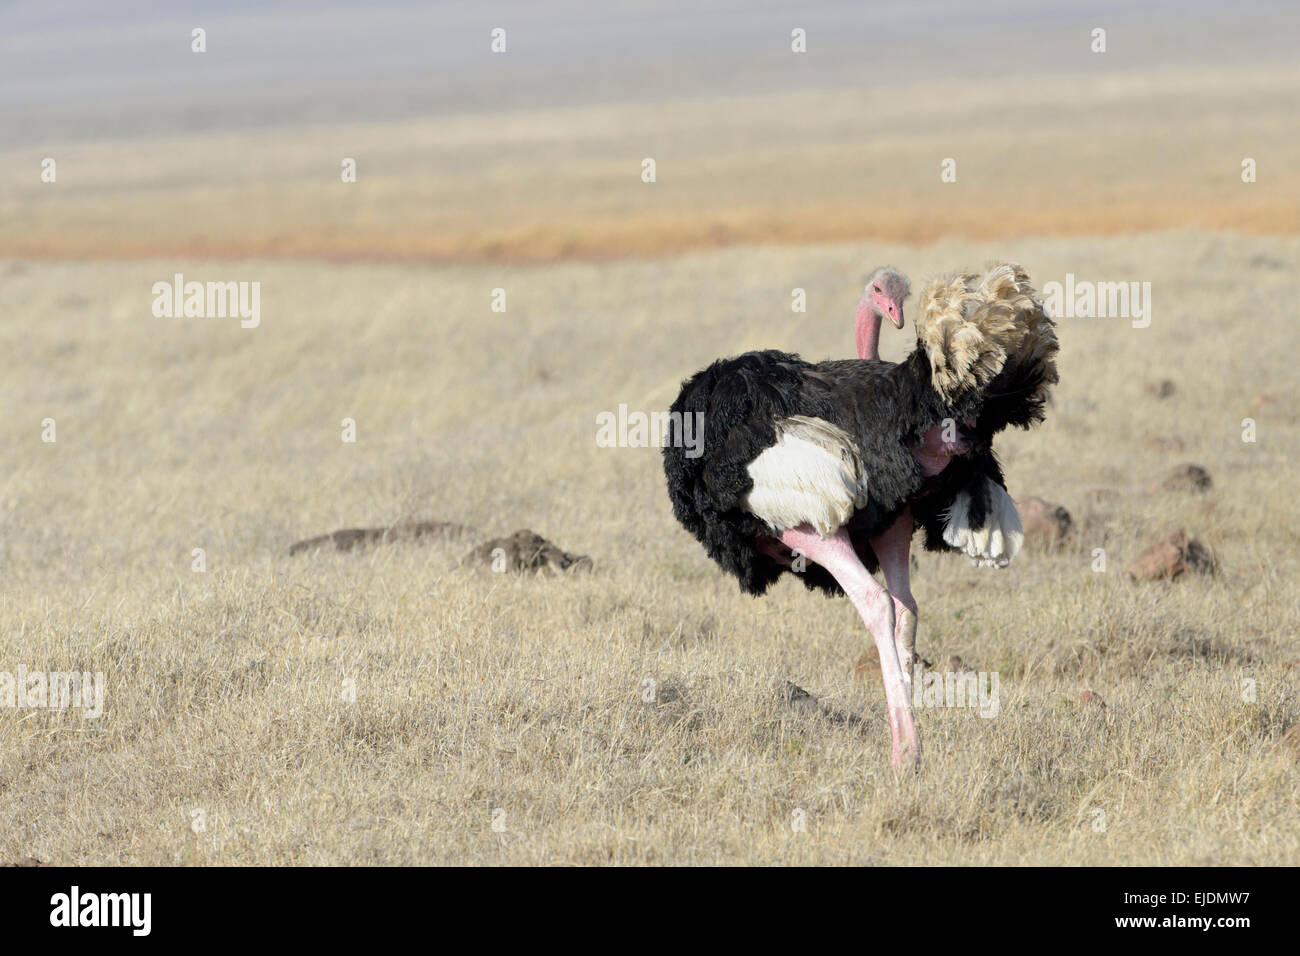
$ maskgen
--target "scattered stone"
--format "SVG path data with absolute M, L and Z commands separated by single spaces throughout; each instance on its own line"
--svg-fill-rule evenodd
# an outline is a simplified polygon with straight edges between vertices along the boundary
M 3 866 L 7 868 L 21 868 L 52 867 L 53 864 L 40 861 L 34 857 L 28 857 L 20 860 L 5 863 Z
M 289 556 L 319 549 L 331 543 L 341 552 L 348 552 L 356 548 L 375 544 L 440 537 L 456 537 L 470 533 L 472 529 L 453 522 L 431 521 L 407 521 L 385 528 L 356 528 L 344 529 L 328 534 L 300 541 L 292 545 L 289 550 Z
M 595 565 L 589 556 L 568 553 L 531 530 L 522 529 L 507 537 L 493 539 L 479 545 L 460 559 L 460 565 L 485 564 L 494 570 L 518 572 L 530 571 L 554 573 L 565 571 L 591 571 Z
M 1035 496 L 1029 496 L 1014 501 L 1019 512 L 1026 544 L 1049 548 L 1058 545 L 1071 529 L 1072 519 L 1067 509 Z
M 1162 482 L 1161 489 L 1168 491 L 1180 491 L 1203 492 L 1209 490 L 1212 486 L 1212 480 L 1208 471 L 1200 465 L 1189 463 L 1178 467 Z
M 1080 702 L 1086 705 L 1095 705 L 1105 709 L 1107 705 L 1101 697 L 1093 691 L 1089 689 L 1085 689 L 1080 696 Z
M 1188 571 L 1204 574 L 1213 574 L 1216 569 L 1216 563 L 1210 550 L 1196 539 L 1189 539 L 1184 530 L 1180 529 L 1148 548 L 1127 568 L 1125 573 L 1134 581 L 1174 580 Z
M 1165 399 L 1171 397 L 1176 393 L 1177 389 L 1176 383 L 1169 379 L 1164 379 L 1158 382 L 1148 383 L 1146 387 L 1147 393 L 1158 399 Z

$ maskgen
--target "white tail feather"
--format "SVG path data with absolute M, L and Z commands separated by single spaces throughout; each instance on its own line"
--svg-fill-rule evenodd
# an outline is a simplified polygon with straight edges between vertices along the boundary
M 1010 495 L 995 482 L 989 481 L 990 505 L 983 528 L 972 529 L 969 516 L 970 494 L 961 491 L 954 499 L 943 535 L 944 542 L 966 553 L 973 563 L 979 566 L 1006 567 L 1021 549 L 1024 536 L 1019 514 Z

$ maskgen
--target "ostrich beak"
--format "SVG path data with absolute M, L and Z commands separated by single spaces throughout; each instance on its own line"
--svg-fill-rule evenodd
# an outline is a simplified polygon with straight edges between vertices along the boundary
M 872 304 L 877 312 L 884 316 L 888 316 L 891 322 L 897 329 L 902 329 L 904 321 L 902 301 L 889 298 L 879 293 L 871 293 Z
M 903 307 L 901 302 L 881 296 L 878 301 L 878 308 L 884 315 L 888 316 L 892 324 L 898 329 L 902 329 L 904 322 Z

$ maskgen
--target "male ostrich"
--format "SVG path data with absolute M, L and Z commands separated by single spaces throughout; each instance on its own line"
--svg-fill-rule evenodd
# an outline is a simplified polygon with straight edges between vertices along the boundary
M 867 285 L 856 319 L 860 359 L 809 363 L 792 354 L 769 349 L 718 361 L 687 380 L 673 406 L 663 463 L 675 515 L 723 568 L 737 577 L 743 590 L 760 595 L 783 573 L 798 573 L 807 587 L 849 596 L 878 648 L 891 726 L 893 765 L 917 762 L 921 751 L 909 699 L 917 612 L 908 581 L 909 548 L 914 529 L 924 527 L 929 550 L 962 550 L 978 564 L 1005 566 L 1022 542 L 1019 520 L 991 447 L 992 436 L 1010 425 L 1027 428 L 1043 419 L 1051 386 L 1057 382 L 1055 331 L 1038 295 L 1019 266 L 1000 263 L 983 274 L 953 274 L 933 281 L 920 296 L 916 349 L 900 364 L 878 361 L 875 345 L 883 315 L 900 327 L 907 280 L 893 270 L 877 270 Z M 683 415 L 703 414 L 703 452 L 688 458 L 680 430 Z M 871 575 L 878 568 L 884 573 L 887 591 Z

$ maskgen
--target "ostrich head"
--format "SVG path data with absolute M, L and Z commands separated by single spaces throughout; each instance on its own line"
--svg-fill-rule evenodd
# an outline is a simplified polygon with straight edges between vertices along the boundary
M 875 270 L 868 279 L 857 312 L 856 335 L 859 357 L 866 359 L 879 359 L 878 348 L 879 335 L 884 317 L 888 316 L 895 327 L 901 329 L 904 321 L 903 302 L 910 294 L 910 286 L 907 279 L 899 270 L 886 266 Z

